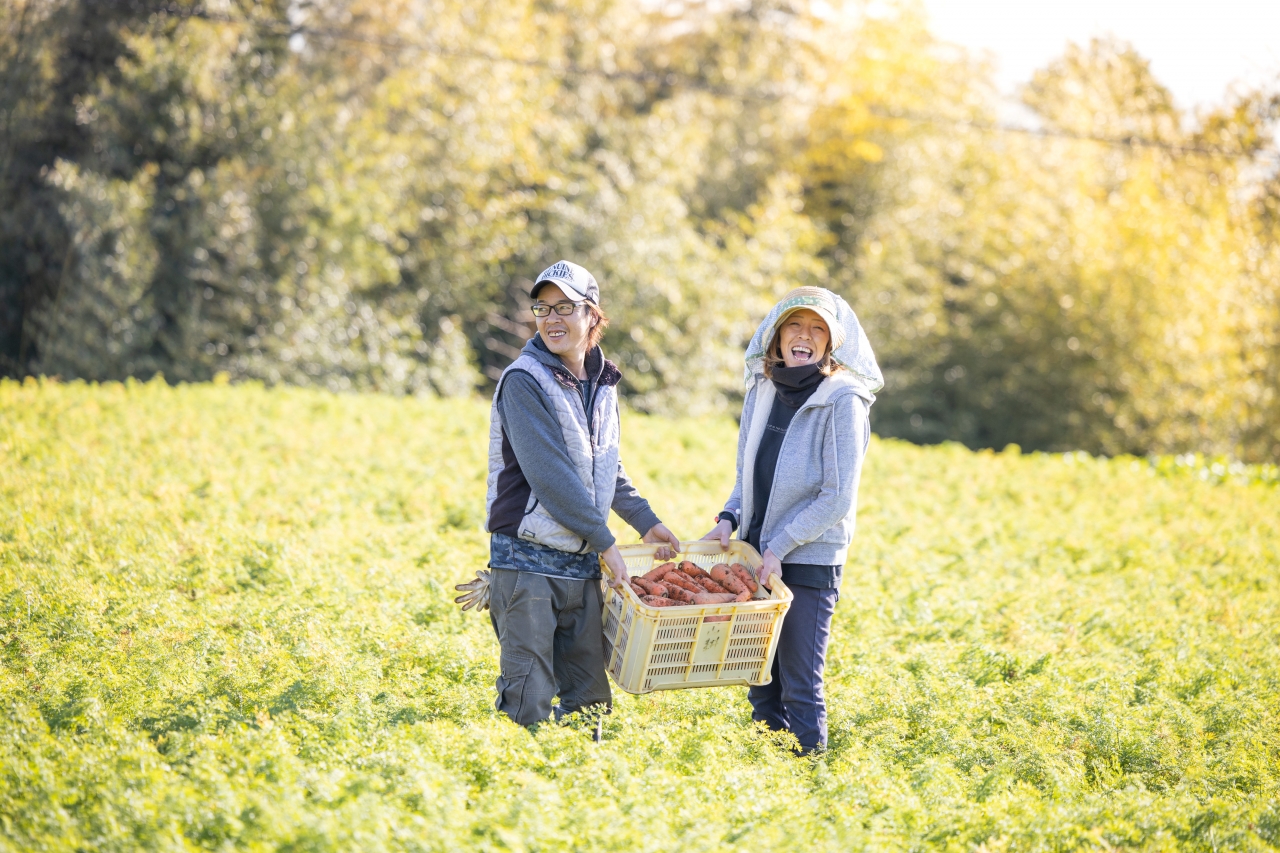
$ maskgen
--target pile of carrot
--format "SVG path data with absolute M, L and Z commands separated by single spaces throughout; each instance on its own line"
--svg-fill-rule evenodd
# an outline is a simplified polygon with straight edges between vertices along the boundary
M 683 561 L 678 564 L 670 562 L 657 566 L 643 575 L 630 579 L 631 589 L 648 605 L 657 607 L 715 604 L 750 601 L 759 586 L 749 570 L 741 564 L 717 564 L 709 572 L 688 561 Z

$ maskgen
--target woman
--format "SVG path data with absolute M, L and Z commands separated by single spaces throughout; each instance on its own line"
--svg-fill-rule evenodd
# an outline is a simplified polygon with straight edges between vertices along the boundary
M 714 528 L 704 539 L 718 539 L 725 548 L 734 529 L 764 557 L 760 580 L 767 587 L 778 574 L 795 596 L 782 626 L 770 684 L 749 689 L 754 720 L 794 734 L 804 754 L 824 749 L 828 740 L 822 678 L 830 624 L 854 527 L 858 483 L 869 440 L 869 408 L 884 383 L 874 355 L 853 311 L 843 298 L 823 288 L 803 287 L 788 293 L 768 314 L 751 340 L 746 357 L 746 392 L 740 425 L 735 487 Z

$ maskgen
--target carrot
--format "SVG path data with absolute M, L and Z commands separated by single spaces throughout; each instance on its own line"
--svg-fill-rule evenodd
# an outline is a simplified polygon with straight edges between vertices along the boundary
M 711 579 L 722 585 L 727 587 L 726 579 L 733 576 L 729 566 L 722 564 L 718 564 L 710 569 L 710 575 Z
M 746 590 L 744 587 L 742 592 L 738 593 L 734 601 L 740 602 L 744 602 L 752 600 L 752 595 L 750 591 Z
M 742 582 L 753 595 L 758 589 L 758 585 L 753 575 L 746 567 L 739 563 L 735 563 L 729 567 L 731 572 Z
M 644 589 L 646 594 L 665 597 L 667 592 L 667 587 L 660 583 L 651 581 L 642 577 L 633 579 L 634 584 Z
M 655 582 L 659 580 L 668 572 L 676 569 L 676 564 L 672 562 L 669 562 L 656 566 L 642 576 L 646 581 Z
M 647 590 L 633 582 L 630 585 L 630 587 L 635 594 L 639 597 L 649 594 Z
M 721 594 L 706 592 L 693 595 L 693 603 L 702 605 L 711 604 L 720 604 L 734 602 L 738 597 L 731 593 L 721 593 Z
M 692 603 L 693 599 L 693 593 L 679 587 L 673 585 L 667 588 L 666 597 L 685 604 Z
M 700 586 L 707 592 L 715 594 L 722 594 L 729 591 L 708 577 L 702 578 L 694 578 L 696 583 Z
M 642 596 L 642 601 L 649 606 L 658 607 L 664 607 L 679 606 L 679 602 L 663 597 L 651 595 Z
M 685 560 L 679 564 L 679 570 L 692 578 L 696 578 L 700 577 L 709 578 L 710 576 L 707 572 L 690 561 Z
M 750 598 L 751 594 L 747 587 L 736 577 L 730 575 L 721 583 L 729 591 L 739 595 L 745 593 Z
M 681 588 L 691 593 L 697 593 L 705 591 L 701 587 L 676 572 L 670 572 L 662 579 L 666 585 Z

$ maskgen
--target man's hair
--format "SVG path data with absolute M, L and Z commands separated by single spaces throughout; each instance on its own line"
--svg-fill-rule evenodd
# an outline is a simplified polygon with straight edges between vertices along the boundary
M 781 328 L 774 331 L 774 333 L 766 352 L 763 364 L 763 372 L 766 377 L 772 380 L 774 368 L 786 365 L 781 350 Z M 830 339 L 822 360 L 819 364 L 819 372 L 825 376 L 831 376 L 842 368 L 831 357 L 832 350 Z
M 608 317 L 600 307 L 588 301 L 585 305 L 585 309 L 595 321 L 595 325 L 589 330 L 587 342 L 589 351 L 599 344 L 610 322 Z

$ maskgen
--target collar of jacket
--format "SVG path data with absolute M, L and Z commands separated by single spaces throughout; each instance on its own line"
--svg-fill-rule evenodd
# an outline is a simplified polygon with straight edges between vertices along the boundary
M 530 355 L 550 368 L 551 372 L 562 386 L 576 390 L 579 382 L 564 366 L 562 361 L 546 347 L 539 334 L 535 334 L 525 345 L 522 352 Z M 587 353 L 584 366 L 588 376 L 597 387 L 613 387 L 619 384 L 622 375 L 616 364 L 604 357 L 601 348 L 597 345 Z
M 870 405 L 875 399 L 855 377 L 848 370 L 840 370 L 824 380 L 809 398 L 797 411 L 832 404 L 835 400 L 848 394 L 853 394 L 863 398 Z M 762 372 L 754 374 L 758 386 L 772 385 L 771 381 Z

